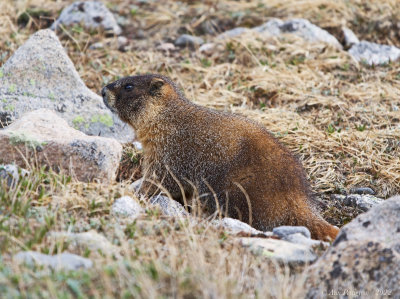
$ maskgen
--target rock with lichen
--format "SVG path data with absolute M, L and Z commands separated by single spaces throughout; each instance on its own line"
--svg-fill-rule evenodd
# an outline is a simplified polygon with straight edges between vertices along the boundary
M 105 107 L 102 98 L 88 89 L 79 76 L 72 62 L 67 55 L 59 40 L 52 30 L 39 30 L 28 39 L 0 69 L 0 127 L 5 127 L 27 112 L 42 108 L 47 108 L 53 110 L 73 127 L 89 135 L 112 137 L 124 142 L 132 140 L 134 135 L 132 130 L 115 115 Z
M 400 295 L 400 270 L 399 266 L 400 262 L 400 196 L 395 196 L 374 207 L 366 213 L 360 215 L 348 224 L 344 226 L 328 251 L 312 266 L 308 270 L 308 298 L 327 298 L 323 295 L 335 290 L 338 294 L 344 294 L 341 298 L 345 298 L 346 291 L 352 290 L 366 294 L 374 294 L 378 290 L 389 292 L 386 296 Z
M 115 180 L 117 170 L 122 153 L 122 147 L 115 139 L 95 136 L 89 136 L 68 126 L 67 122 L 61 118 L 57 116 L 55 112 L 47 109 L 40 109 L 27 113 L 14 123 L 0 131 L 0 163 L 14 163 L 22 167 L 28 167 L 27 163 L 40 166 L 45 165 L 49 166 L 56 170 L 61 170 L 70 175 L 75 176 L 78 180 L 87 181 L 97 179 L 104 182 L 110 182 Z
M 77 1 L 68 6 L 64 8 L 57 20 L 52 24 L 51 29 L 56 30 L 60 28 L 60 26 L 70 26 L 80 24 L 87 28 L 92 29 L 98 29 L 100 28 L 106 31 L 117 35 L 121 34 L 122 30 L 113 15 L 110 11 L 102 2 L 96 1 Z

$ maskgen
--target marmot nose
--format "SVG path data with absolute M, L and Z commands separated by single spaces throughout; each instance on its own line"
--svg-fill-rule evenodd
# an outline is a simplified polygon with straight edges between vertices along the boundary
M 106 96 L 106 89 L 108 88 L 104 87 L 103 87 L 101 91 L 101 94 L 104 99 Z

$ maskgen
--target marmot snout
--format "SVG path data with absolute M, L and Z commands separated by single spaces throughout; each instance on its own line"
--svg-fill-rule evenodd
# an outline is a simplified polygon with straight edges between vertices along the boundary
M 123 78 L 112 83 L 103 88 L 102 93 L 105 104 L 123 120 L 134 128 L 138 139 L 143 144 L 144 156 L 143 170 L 145 181 L 141 190 L 151 195 L 160 189 L 151 182 L 159 182 L 170 194 L 176 200 L 182 203 L 197 191 L 201 201 L 211 211 L 219 210 L 231 217 L 247 222 L 256 228 L 265 231 L 281 225 L 304 225 L 310 230 L 313 238 L 324 240 L 334 239 L 339 230 L 325 221 L 315 210 L 313 206 L 305 173 L 301 165 L 287 149 L 283 146 L 262 126 L 241 116 L 220 112 L 197 105 L 187 100 L 171 80 L 166 77 L 158 75 L 143 75 Z

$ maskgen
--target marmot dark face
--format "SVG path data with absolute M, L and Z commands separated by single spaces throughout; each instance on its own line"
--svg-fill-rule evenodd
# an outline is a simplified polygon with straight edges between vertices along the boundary
M 139 76 L 134 76 L 126 77 L 109 84 L 103 88 L 101 92 L 104 103 L 110 110 L 118 114 L 122 120 L 134 126 L 134 122 L 140 115 L 141 111 L 155 99 L 160 97 L 164 93 L 163 88 L 169 80 L 163 76 L 157 75 L 141 75 Z

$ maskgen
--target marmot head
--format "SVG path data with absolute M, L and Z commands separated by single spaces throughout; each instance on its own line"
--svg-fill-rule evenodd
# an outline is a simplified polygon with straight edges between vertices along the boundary
M 112 111 L 118 114 L 122 120 L 130 124 L 135 128 L 135 124 L 142 114 L 144 114 L 148 107 L 165 105 L 167 101 L 173 98 L 180 97 L 180 93 L 174 84 L 169 78 L 159 75 L 140 75 L 138 76 L 133 76 L 125 77 L 107 85 L 102 89 L 101 93 L 103 97 L 104 104 Z

